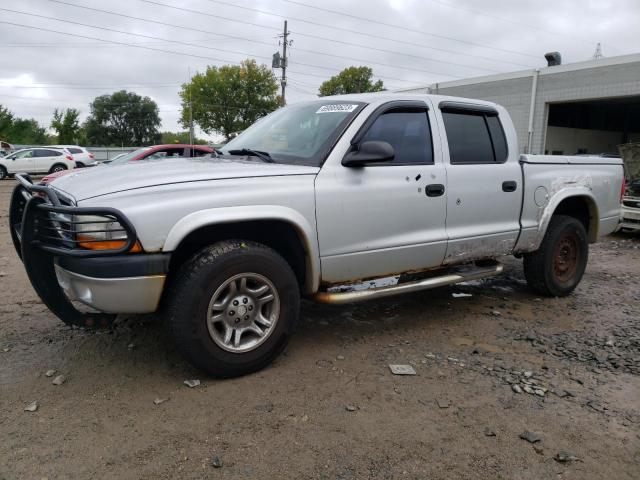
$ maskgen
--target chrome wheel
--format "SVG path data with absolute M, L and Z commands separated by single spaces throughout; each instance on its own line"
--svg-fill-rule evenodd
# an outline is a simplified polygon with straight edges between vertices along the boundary
M 280 301 L 278 293 L 272 282 L 264 276 L 254 273 L 241 273 L 226 280 L 214 293 L 209 303 L 207 318 L 207 324 L 210 336 L 217 345 L 230 352 L 241 353 L 253 350 L 266 341 L 274 329 L 279 317 L 280 307 Z

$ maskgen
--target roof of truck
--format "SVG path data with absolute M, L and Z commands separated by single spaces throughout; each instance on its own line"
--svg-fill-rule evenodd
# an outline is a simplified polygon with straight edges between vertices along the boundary
M 335 99 L 336 100 L 348 100 L 364 102 L 371 104 L 388 102 L 398 100 L 421 100 L 430 99 L 436 105 L 444 101 L 453 101 L 461 103 L 466 103 L 478 105 L 484 105 L 494 107 L 499 105 L 489 101 L 442 95 L 414 93 L 376 92 L 372 93 L 364 93 L 340 95 L 325 97 L 320 97 L 318 101 Z

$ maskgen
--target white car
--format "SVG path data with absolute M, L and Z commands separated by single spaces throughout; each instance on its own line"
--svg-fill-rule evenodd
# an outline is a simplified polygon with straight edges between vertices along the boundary
M 0 159 L 0 180 L 5 179 L 8 175 L 18 173 L 52 173 L 75 168 L 76 164 L 73 156 L 67 148 L 43 147 L 21 149 Z
M 56 148 L 64 148 L 68 150 L 73 156 L 76 163 L 76 168 L 83 168 L 89 165 L 94 162 L 95 158 L 94 154 L 88 151 L 87 148 L 75 145 L 61 145 L 53 146 L 53 145 L 49 147 Z

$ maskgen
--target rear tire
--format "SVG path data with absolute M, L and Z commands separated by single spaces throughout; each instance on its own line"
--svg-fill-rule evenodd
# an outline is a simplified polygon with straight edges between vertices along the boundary
M 220 242 L 205 248 L 184 263 L 170 285 L 167 294 L 167 306 L 166 317 L 168 329 L 182 355 L 192 364 L 212 376 L 222 378 L 241 376 L 261 369 L 273 361 L 281 352 L 288 342 L 299 315 L 300 294 L 296 276 L 287 262 L 275 251 L 261 244 L 245 241 L 234 240 Z
M 59 164 L 54 164 L 50 169 L 48 174 L 55 173 L 62 171 L 67 170 L 67 168 L 65 165 Z
M 588 259 L 588 243 L 586 231 L 582 223 L 573 217 L 562 215 L 555 215 L 551 219 L 544 238 L 538 250 L 524 255 L 523 265 L 525 277 L 529 286 L 534 290 L 542 295 L 559 297 L 569 295 L 579 283 L 585 271 Z
M 4 179 L 8 178 L 8 173 L 5 167 L 1 166 L 0 167 L 0 180 L 4 180 Z

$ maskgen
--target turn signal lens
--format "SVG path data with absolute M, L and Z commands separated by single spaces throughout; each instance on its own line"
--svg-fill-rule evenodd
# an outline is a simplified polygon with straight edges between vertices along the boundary
M 77 238 L 79 242 L 78 245 L 83 248 L 93 250 L 115 250 L 123 248 L 126 244 L 126 240 L 115 240 L 97 241 L 92 237 L 85 235 L 78 235 Z M 128 251 L 132 253 L 142 252 L 142 248 L 138 240 Z

